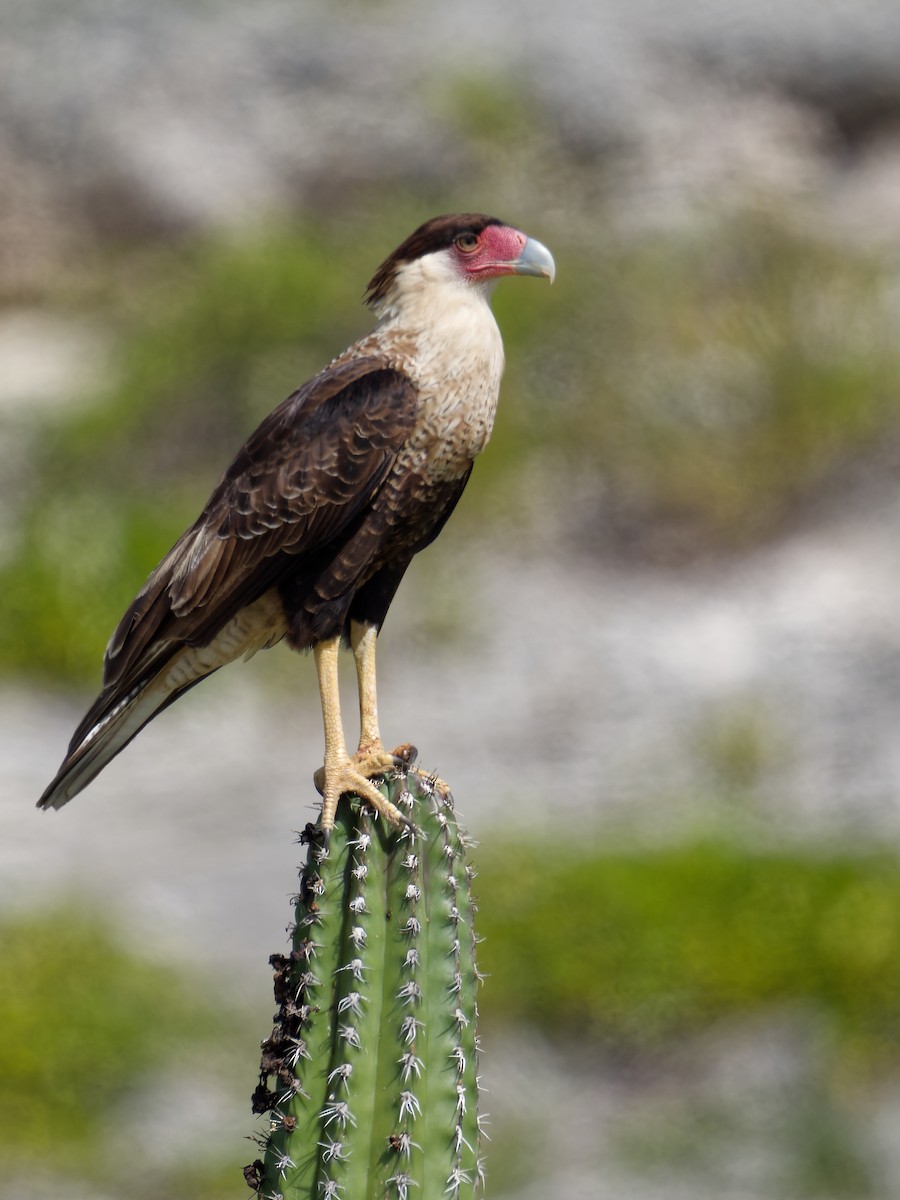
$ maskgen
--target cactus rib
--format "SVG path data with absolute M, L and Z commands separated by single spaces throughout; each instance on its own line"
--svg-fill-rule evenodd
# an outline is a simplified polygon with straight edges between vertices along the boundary
M 254 1111 L 270 1114 L 264 1157 L 244 1170 L 248 1184 L 267 1200 L 377 1200 L 471 1200 L 480 1188 L 477 1013 L 474 918 L 466 835 L 458 828 L 449 792 L 420 771 L 413 769 L 384 783 L 385 796 L 410 816 L 413 826 L 402 831 L 387 826 L 353 796 L 343 796 L 327 849 L 314 828 L 298 895 L 291 955 L 272 955 L 278 1010 L 272 1035 L 263 1043 L 260 1082 L 253 1099 Z

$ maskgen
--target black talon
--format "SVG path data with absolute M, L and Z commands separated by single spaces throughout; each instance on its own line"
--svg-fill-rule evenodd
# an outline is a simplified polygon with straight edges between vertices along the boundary
M 392 752 L 392 756 L 398 769 L 411 766 L 414 764 L 418 756 L 418 751 L 416 747 L 410 743 L 404 743 L 397 747 Z

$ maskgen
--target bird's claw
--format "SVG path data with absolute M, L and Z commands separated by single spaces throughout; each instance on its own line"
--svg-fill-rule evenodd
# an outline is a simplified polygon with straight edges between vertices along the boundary
M 364 748 L 360 747 L 350 760 L 357 771 L 368 779 L 394 773 L 403 774 L 414 761 L 418 752 L 415 746 L 405 743 L 388 752 L 380 744 Z
M 410 743 L 404 743 L 394 748 L 392 755 L 395 761 L 396 769 L 402 770 L 413 765 L 418 757 L 418 751 L 416 747 Z
M 380 750 L 357 751 L 353 758 L 347 761 L 367 780 L 395 772 L 401 774 L 414 763 L 418 755 L 417 748 L 408 742 L 397 747 L 391 752 Z M 314 786 L 321 796 L 325 794 L 327 772 L 324 764 L 316 770 L 313 777 Z
M 327 836 L 333 827 L 337 805 L 341 795 L 351 793 L 370 805 L 391 824 L 399 828 L 415 828 L 409 818 L 379 792 L 371 780 L 395 772 L 404 772 L 415 758 L 416 748 L 405 743 L 390 754 L 380 747 L 357 751 L 353 756 L 323 766 L 314 773 L 314 784 L 323 798 L 320 826 Z

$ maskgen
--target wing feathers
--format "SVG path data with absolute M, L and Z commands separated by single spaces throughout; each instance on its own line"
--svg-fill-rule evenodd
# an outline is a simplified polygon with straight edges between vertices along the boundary
M 315 552 L 342 533 L 364 509 L 383 482 L 413 427 L 417 391 L 409 378 L 376 359 L 367 357 L 330 367 L 290 397 L 261 424 L 229 467 L 194 526 L 188 530 L 155 570 L 114 633 L 105 658 L 104 685 L 131 686 L 157 657 L 161 642 L 203 644 L 241 608 L 270 588 L 287 569 L 297 569 L 297 559 Z
M 271 592 L 245 608 L 222 629 L 212 642 L 202 648 L 156 643 L 154 660 L 146 664 L 143 678 L 129 687 L 111 685 L 103 690 L 76 730 L 60 770 L 39 801 L 39 807 L 60 807 L 87 785 L 137 734 L 155 716 L 191 688 L 234 658 L 250 656 L 257 650 L 280 640 L 285 630 L 283 614 L 276 594 Z

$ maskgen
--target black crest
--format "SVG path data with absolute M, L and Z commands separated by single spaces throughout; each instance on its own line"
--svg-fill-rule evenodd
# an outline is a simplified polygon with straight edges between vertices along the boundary
M 413 261 L 427 254 L 448 248 L 459 235 L 466 233 L 480 234 L 487 226 L 505 224 L 500 219 L 483 214 L 466 213 L 442 215 L 432 218 L 415 230 L 381 265 L 367 286 L 366 302 L 371 308 L 384 299 L 399 268 L 405 263 Z

